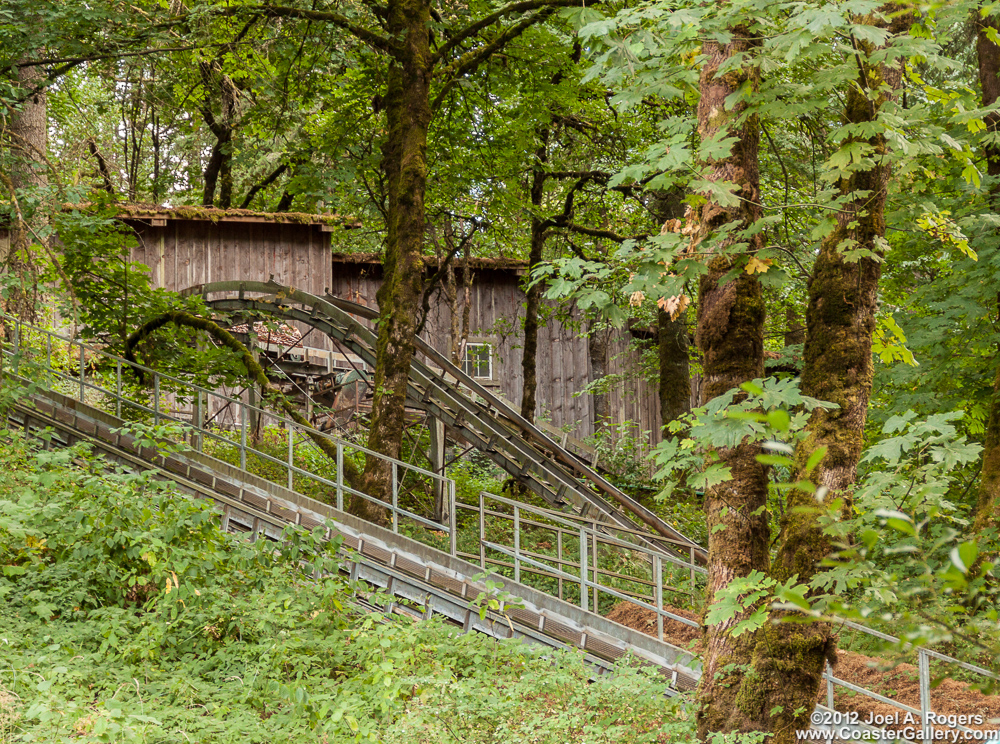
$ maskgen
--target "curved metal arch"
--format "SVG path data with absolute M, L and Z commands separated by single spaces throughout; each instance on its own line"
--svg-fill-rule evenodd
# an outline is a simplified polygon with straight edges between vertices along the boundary
M 441 369 L 440 373 L 415 357 L 412 363 L 407 393 L 407 405 L 440 419 L 468 443 L 483 452 L 509 475 L 556 507 L 572 503 L 583 515 L 598 511 L 609 523 L 630 531 L 637 528 L 628 513 L 660 535 L 648 538 L 666 542 L 673 551 L 691 552 L 703 561 L 707 556 L 705 550 L 584 464 L 580 459 L 553 441 L 510 406 L 448 360 L 425 341 L 416 336 L 415 347 Z M 373 320 L 378 314 L 369 308 L 328 295 L 324 298 L 273 282 L 224 281 L 193 286 L 183 291 L 183 295 L 202 295 L 213 310 L 267 315 L 312 326 L 351 350 L 373 368 L 376 362 L 376 335 L 354 316 Z M 484 402 L 476 401 L 456 390 L 461 385 Z

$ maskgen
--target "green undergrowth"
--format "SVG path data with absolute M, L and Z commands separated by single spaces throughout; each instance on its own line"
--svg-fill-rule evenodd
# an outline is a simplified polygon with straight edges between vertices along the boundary
M 220 532 L 211 505 L 184 497 L 147 475 L 118 471 L 82 447 L 48 452 L 34 448 L 13 431 L 0 433 L 0 742 L 414 742 L 641 742 L 694 740 L 692 726 L 680 704 L 665 698 L 662 680 L 638 666 L 623 664 L 614 675 L 591 681 L 579 655 L 467 635 L 438 619 L 422 622 L 361 612 L 355 604 L 355 590 L 336 569 L 336 554 L 308 532 L 287 533 L 284 544 L 260 541 L 253 545 Z M 334 571 L 317 580 L 303 565 Z

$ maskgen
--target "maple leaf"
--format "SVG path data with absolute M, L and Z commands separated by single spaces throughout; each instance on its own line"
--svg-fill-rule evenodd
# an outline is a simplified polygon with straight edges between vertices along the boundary
M 660 298 L 657 302 L 658 306 L 665 312 L 670 315 L 671 320 L 676 320 L 679 315 L 690 305 L 690 298 L 683 294 L 667 298 Z
M 747 274 L 753 275 L 755 273 L 766 273 L 773 262 L 769 259 L 761 260 L 752 255 L 748 260 L 745 270 Z

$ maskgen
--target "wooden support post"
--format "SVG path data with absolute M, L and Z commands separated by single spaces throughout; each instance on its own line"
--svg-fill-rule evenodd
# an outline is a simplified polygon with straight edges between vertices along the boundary
M 258 409 L 259 399 L 256 383 L 251 382 L 248 388 L 248 395 L 247 399 L 248 405 L 250 432 L 251 439 L 255 443 L 259 442 L 260 432 L 260 418 Z M 254 361 L 259 363 L 260 359 L 260 353 L 255 346 L 251 352 Z
M 444 477 L 445 453 L 445 429 L 444 424 L 439 418 L 430 418 L 428 425 L 430 437 L 430 448 L 429 459 L 433 472 Z M 448 496 L 446 484 L 443 480 L 433 479 L 432 485 L 434 500 L 434 511 L 433 520 L 444 525 L 449 520 L 448 507 Z

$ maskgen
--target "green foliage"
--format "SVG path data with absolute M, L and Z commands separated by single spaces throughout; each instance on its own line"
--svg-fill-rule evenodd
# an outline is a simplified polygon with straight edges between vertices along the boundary
M 652 670 L 623 662 L 613 677 L 592 682 L 579 654 L 542 652 L 523 645 L 462 634 L 436 619 L 418 623 L 402 617 L 365 614 L 353 606 L 354 591 L 338 573 L 337 543 L 324 543 L 317 534 L 288 530 L 282 542 L 247 543 L 219 532 L 213 508 L 176 493 L 153 477 L 119 470 L 80 447 L 50 452 L 34 449 L 16 433 L 4 429 L 0 460 L 0 643 L 6 672 L 0 694 L 6 708 L 0 731 L 26 741 L 144 742 L 181 740 L 226 742 L 319 741 L 379 741 L 446 740 L 449 734 L 470 742 L 559 742 L 582 739 L 595 742 L 643 742 L 693 738 L 692 723 L 676 703 L 663 698 L 664 682 Z
M 519 598 L 503 589 L 503 583 L 489 578 L 487 574 L 481 573 L 472 577 L 474 581 L 482 581 L 486 587 L 469 603 L 469 607 L 476 610 L 482 620 L 490 612 L 497 612 L 507 616 L 505 611 L 507 607 L 523 607 L 523 601 Z
M 795 444 L 803 438 L 805 425 L 811 412 L 817 408 L 828 408 L 833 405 L 800 394 L 797 378 L 779 379 L 771 377 L 743 384 L 742 391 L 731 390 L 669 425 L 668 430 L 678 435 L 666 439 L 657 446 L 651 456 L 660 469 L 655 476 L 666 484 L 659 498 L 668 500 L 679 487 L 703 491 L 731 478 L 730 470 L 714 459 L 713 450 L 722 447 L 732 447 L 743 441 L 767 443 L 772 449 L 792 453 Z M 791 459 L 779 455 L 764 455 L 759 458 L 764 464 L 791 468 Z

